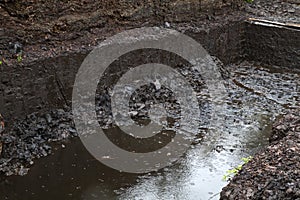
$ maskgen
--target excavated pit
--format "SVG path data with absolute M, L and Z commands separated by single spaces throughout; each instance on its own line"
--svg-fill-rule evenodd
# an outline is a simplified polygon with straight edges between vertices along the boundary
M 1 199 L 134 199 L 145 197 L 151 199 L 161 198 L 184 199 L 217 199 L 222 188 L 228 183 L 222 181 L 222 177 L 228 169 L 240 163 L 240 158 L 255 154 L 267 146 L 272 124 L 278 116 L 299 108 L 300 85 L 299 50 L 300 42 L 299 25 L 239 17 L 224 19 L 218 18 L 212 23 L 202 25 L 183 22 L 171 23 L 171 27 L 188 35 L 200 43 L 216 59 L 227 82 L 228 98 L 225 102 L 229 108 L 218 116 L 223 123 L 217 126 L 205 127 L 186 154 L 174 165 L 153 173 L 142 175 L 122 173 L 102 165 L 87 152 L 77 136 L 70 110 L 73 86 L 76 74 L 82 62 L 93 47 L 78 48 L 74 51 L 32 59 L 16 65 L 12 62 L 1 66 L 0 81 L 1 106 L 0 111 L 8 126 L 2 134 L 3 149 L 0 159 L 0 195 Z M 102 37 L 110 36 L 128 27 L 121 27 L 120 29 L 108 30 Z M 136 54 L 123 60 L 123 65 L 130 64 Z M 200 78 L 192 74 L 190 78 L 197 83 Z M 109 111 L 109 106 L 104 103 L 99 106 Z M 205 95 L 205 91 L 199 91 L 199 95 Z M 27 175 L 22 177 L 9 175 Z

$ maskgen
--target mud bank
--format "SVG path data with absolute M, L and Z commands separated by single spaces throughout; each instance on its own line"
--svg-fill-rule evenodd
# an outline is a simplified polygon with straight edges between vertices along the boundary
M 270 146 L 255 155 L 253 159 L 242 168 L 242 169 L 221 192 L 221 199 L 292 199 L 300 199 L 300 112 L 298 110 L 283 117 L 274 124 L 270 140 Z

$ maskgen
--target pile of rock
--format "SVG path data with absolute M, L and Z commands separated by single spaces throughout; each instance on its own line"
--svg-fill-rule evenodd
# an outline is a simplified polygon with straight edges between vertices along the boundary
M 52 149 L 49 142 L 56 141 L 61 141 L 77 135 L 74 125 L 71 112 L 69 110 L 57 109 L 45 114 L 35 113 L 28 115 L 25 119 L 15 122 L 10 129 L 6 129 L 0 136 L 0 141 L 2 141 L 3 146 L 3 150 L 0 156 L 0 171 L 6 175 L 25 175 L 28 171 L 29 167 L 34 163 L 34 159 L 46 156 L 50 154 Z

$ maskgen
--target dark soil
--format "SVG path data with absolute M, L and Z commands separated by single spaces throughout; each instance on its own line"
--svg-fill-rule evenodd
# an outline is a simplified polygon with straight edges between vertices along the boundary
M 273 127 L 270 139 L 270 146 L 255 155 L 253 159 L 248 163 L 244 165 L 242 169 L 221 192 L 221 199 L 275 199 L 273 200 L 282 199 L 292 199 L 290 200 L 300 199 L 300 111 L 296 111 L 285 116 L 276 122 Z
M 16 56 L 22 49 L 23 63 L 29 62 L 41 58 L 54 57 L 65 53 L 89 51 L 107 37 L 123 30 L 133 28 L 144 26 L 165 26 L 167 21 L 172 28 L 181 27 L 192 27 L 203 28 L 217 24 L 223 24 L 234 19 L 252 17 L 287 22 L 299 22 L 300 11 L 298 0 L 288 0 L 284 1 L 280 0 L 269 1 L 265 0 L 256 0 L 252 3 L 246 3 L 242 0 L 228 0 L 224 1 L 218 0 L 211 1 L 203 0 L 201 2 L 192 0 L 180 2 L 174 1 L 167 2 L 153 1 L 146 2 L 134 1 L 130 2 L 116 1 L 104 1 L 84 0 L 62 1 L 47 2 L 39 0 L 37 1 L 15 0 L 0 0 L 0 19 L 1 23 L 0 34 L 0 58 L 6 65 L 13 65 L 17 63 Z
M 205 28 L 220 24 L 225 24 L 231 21 L 245 19 L 248 17 L 294 23 L 299 22 L 300 11 L 298 0 L 288 0 L 284 1 L 278 0 L 273 1 L 261 0 L 256 0 L 252 3 L 247 3 L 243 0 L 228 0 L 224 1 L 218 0 L 211 1 L 203 0 L 199 2 L 193 0 L 174 3 L 172 1 L 164 3 L 159 1 L 140 2 L 140 1 L 125 2 L 119 1 L 104 1 L 84 0 L 62 1 L 46 2 L 42 1 L 10 0 L 0 0 L 0 19 L 1 23 L 0 34 L 0 59 L 7 66 L 24 65 L 32 61 L 61 55 L 73 52 L 88 52 L 107 37 L 123 30 L 145 26 L 166 26 L 167 23 L 173 28 L 177 29 L 198 28 Z M 22 53 L 22 62 L 17 62 L 17 55 Z
M 198 1 L 192 0 L 179 2 L 174 0 L 166 2 L 156 1 L 114 1 L 110 0 L 106 1 L 90 0 L 56 1 L 52 2 L 47 1 L 5 0 L 0 1 L 0 19 L 2 27 L 0 30 L 0 51 L 1 59 L 8 65 L 13 65 L 17 63 L 16 60 L 17 46 L 21 45 L 23 52 L 23 63 L 29 62 L 41 58 L 54 57 L 65 53 L 89 51 L 107 37 L 123 30 L 145 26 L 165 26 L 166 22 L 170 23 L 171 27 L 181 25 L 192 26 L 196 23 L 200 26 L 204 26 L 215 23 L 220 24 L 234 18 L 239 18 L 243 15 L 239 12 L 242 8 L 243 0 L 226 0 L 228 1 L 216 0 L 212 1 L 202 0 L 200 5 Z

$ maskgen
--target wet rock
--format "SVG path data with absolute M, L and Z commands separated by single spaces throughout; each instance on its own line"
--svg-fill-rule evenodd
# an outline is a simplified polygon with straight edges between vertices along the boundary
M 13 54 L 13 55 L 22 53 L 22 51 L 23 45 L 21 43 L 17 42 L 14 43 L 10 42 L 9 43 L 8 48 L 11 54 Z
M 23 166 L 22 165 L 18 171 L 18 175 L 23 176 L 27 174 L 29 170 L 29 168 L 26 168 Z
M 48 124 L 51 124 L 52 120 L 52 118 L 50 114 L 46 114 L 45 117 L 47 121 Z
M 287 12 L 292 13 L 296 12 L 295 11 L 295 9 L 288 9 Z
M 52 153 L 52 148 L 49 142 L 66 140 L 69 138 L 77 136 L 77 132 L 75 128 L 70 110 L 64 110 L 60 109 L 58 110 L 54 110 L 46 114 L 36 113 L 31 114 L 25 117 L 26 118 L 15 122 L 10 130 L 5 130 L 0 137 L 0 139 L 3 143 L 3 151 L 0 160 L 0 171 L 6 175 L 25 175 L 28 171 L 30 166 L 34 164 L 34 159 L 40 158 L 48 155 Z

